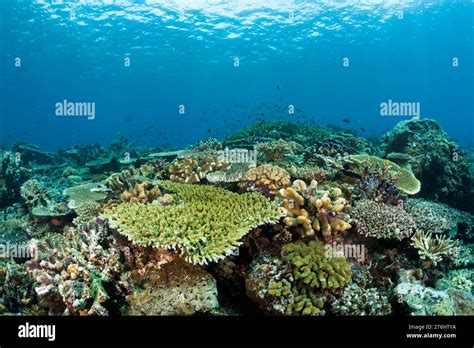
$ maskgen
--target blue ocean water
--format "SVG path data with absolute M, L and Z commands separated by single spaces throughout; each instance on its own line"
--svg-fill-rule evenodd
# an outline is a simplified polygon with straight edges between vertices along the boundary
M 114 0 L 93 1 L 23 0 L 1 0 L 0 7 L 1 92 L 0 97 L 1 142 L 7 145 L 20 141 L 30 142 L 50 150 L 73 145 L 97 142 L 107 145 L 119 130 L 138 145 L 181 147 L 211 136 L 220 139 L 239 128 L 262 119 L 285 119 L 322 125 L 332 124 L 357 130 L 362 136 L 381 135 L 406 117 L 385 117 L 380 115 L 380 103 L 388 100 L 420 103 L 422 118 L 435 118 L 449 135 L 465 145 L 473 144 L 473 5 L 471 1 L 393 1 L 189 0 L 136 1 Z M 55 114 L 55 104 L 63 101 L 95 103 L 95 119 L 89 120 L 85 117 L 60 117 Z

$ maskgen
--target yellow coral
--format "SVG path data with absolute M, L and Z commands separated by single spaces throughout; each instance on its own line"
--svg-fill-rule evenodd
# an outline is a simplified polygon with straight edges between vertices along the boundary
M 158 185 L 152 186 L 149 190 L 148 188 L 150 185 L 146 182 L 136 184 L 129 190 L 122 193 L 120 197 L 121 201 L 125 203 L 143 203 L 150 202 L 159 197 L 161 193 L 160 192 Z
M 347 202 L 339 188 L 335 188 L 328 191 L 322 191 L 322 193 L 317 190 L 317 183 L 314 179 L 308 187 L 303 180 L 294 180 L 292 187 L 280 190 L 280 194 L 283 199 L 281 206 L 286 216 L 283 221 L 288 226 L 294 226 L 303 225 L 306 236 L 310 236 L 314 235 L 314 231 L 322 231 L 323 236 L 328 237 L 338 232 L 343 232 L 352 226 L 338 216 L 349 206 Z M 304 199 L 306 195 L 309 199 Z
M 291 183 L 289 174 L 281 167 L 265 164 L 247 171 L 241 180 L 239 184 L 240 187 L 250 191 L 259 191 L 270 196 L 275 196 L 281 188 L 289 187 Z
M 143 245 L 151 245 L 160 248 L 176 250 L 185 257 L 187 261 L 196 264 L 203 264 L 221 259 L 228 255 L 242 243 L 241 238 L 248 233 L 251 229 L 263 224 L 277 222 L 282 215 L 280 210 L 267 199 L 258 193 L 248 193 L 240 195 L 221 188 L 208 185 L 192 185 L 175 183 L 170 181 L 164 181 L 159 184 L 173 196 L 173 204 L 166 206 L 155 204 L 120 204 L 107 210 L 103 216 L 109 218 L 111 227 L 115 228 L 130 239 L 134 244 Z

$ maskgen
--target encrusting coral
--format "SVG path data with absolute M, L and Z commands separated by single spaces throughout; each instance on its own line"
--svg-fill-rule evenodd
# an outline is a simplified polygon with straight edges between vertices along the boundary
M 166 206 L 155 204 L 120 204 L 106 211 L 104 216 L 110 219 L 111 226 L 117 229 L 135 244 L 142 245 L 152 245 L 158 248 L 172 249 L 177 251 L 184 256 L 187 261 L 196 264 L 203 264 L 221 259 L 230 253 L 241 244 L 241 238 L 253 228 L 266 223 L 276 223 L 282 215 L 281 211 L 267 199 L 258 193 L 247 193 L 240 195 L 217 187 L 206 185 L 191 185 L 162 181 L 159 185 L 173 196 L 173 204 Z
M 352 155 L 347 158 L 345 165 L 357 172 L 361 174 L 363 173 L 364 169 L 367 165 L 371 166 L 377 166 L 380 168 L 385 168 L 386 172 L 391 175 L 392 180 L 396 179 L 395 186 L 404 193 L 409 195 L 413 195 L 419 192 L 421 188 L 421 183 L 410 170 L 401 167 L 395 163 L 388 160 L 373 156 L 363 154 L 361 155 Z
M 245 173 L 239 184 L 240 187 L 247 191 L 256 191 L 261 193 L 268 197 L 272 197 L 278 194 L 278 191 L 282 188 L 290 186 L 291 182 L 289 174 L 282 168 L 268 164 L 264 164 L 254 168 L 252 168 Z
M 132 315 L 189 315 L 209 312 L 219 307 L 216 282 L 211 275 L 200 266 L 190 264 L 170 251 L 137 248 L 132 250 L 133 262 L 131 270 L 123 275 L 122 279 L 129 289 L 129 294 L 125 297 L 128 304 L 123 314 Z

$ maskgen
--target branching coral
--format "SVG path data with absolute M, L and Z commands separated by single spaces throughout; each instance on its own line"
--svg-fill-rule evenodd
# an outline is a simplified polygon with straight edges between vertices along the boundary
M 303 180 L 294 180 L 292 187 L 280 190 L 280 194 L 283 198 L 282 207 L 287 216 L 283 221 L 285 225 L 290 226 L 302 225 L 305 231 L 306 236 L 314 235 L 314 231 L 322 231 L 323 236 L 327 238 L 337 233 L 348 229 L 352 226 L 343 220 L 340 215 L 346 208 L 348 204 L 342 194 L 341 190 L 337 188 L 326 191 L 317 190 L 317 181 L 312 181 L 309 188 Z
M 30 179 L 21 186 L 20 191 L 21 195 L 27 206 L 31 209 L 38 206 L 46 205 L 49 203 L 48 192 L 45 188 L 43 188 L 38 180 L 34 179 Z
M 467 235 L 473 230 L 474 224 L 474 217 L 470 214 L 465 212 L 459 211 L 444 204 L 421 199 L 409 198 L 403 204 L 404 209 L 413 216 L 419 229 L 426 232 L 439 233 L 453 230 L 457 230 L 458 233 L 463 232 Z
M 123 192 L 120 196 L 121 201 L 127 203 L 142 203 L 151 202 L 159 197 L 161 193 L 158 185 L 152 185 L 147 182 L 138 183 L 128 190 Z
M 445 257 L 451 256 L 456 250 L 456 244 L 452 240 L 441 235 L 437 235 L 433 239 L 433 234 L 428 232 L 419 231 L 413 235 L 411 239 L 411 244 L 417 249 L 421 259 L 435 266 Z
M 125 235 L 134 243 L 140 245 L 153 245 L 158 248 L 175 249 L 185 256 L 186 261 L 197 264 L 202 264 L 221 259 L 230 253 L 241 244 L 241 239 L 249 230 L 262 224 L 277 222 L 282 215 L 278 208 L 259 193 L 248 193 L 241 195 L 216 187 L 205 185 L 189 185 L 165 181 L 160 183 L 164 190 L 171 193 L 175 204 L 164 206 L 153 204 L 121 204 L 106 211 L 105 216 L 110 218 L 111 225 Z
M 257 191 L 265 195 L 271 197 L 277 195 L 280 189 L 290 186 L 291 183 L 289 174 L 283 169 L 277 166 L 265 164 L 254 168 L 253 168 L 246 172 L 239 184 L 240 187 L 248 191 Z
M 352 155 L 345 161 L 345 165 L 362 175 L 367 165 L 371 167 L 376 166 L 380 168 L 385 168 L 386 175 L 390 175 L 393 181 L 396 177 L 396 182 L 395 184 L 398 189 L 404 193 L 409 195 L 413 195 L 419 192 L 421 187 L 421 183 L 410 170 L 401 167 L 395 163 L 375 156 L 364 155 Z
M 248 296 L 259 304 L 264 311 L 275 314 L 298 315 L 323 315 L 325 303 L 329 293 L 342 289 L 350 282 L 351 274 L 350 266 L 344 257 L 332 257 L 327 255 L 324 243 L 312 241 L 308 243 L 300 241 L 287 244 L 283 247 L 281 256 L 271 255 L 264 253 L 252 262 L 246 282 L 246 288 Z
M 411 235 L 416 231 L 417 227 L 415 222 L 411 216 L 400 206 L 392 206 L 365 199 L 358 202 L 350 211 L 351 216 L 356 225 L 358 233 L 362 234 L 369 237 L 402 239 Z
M 290 155 L 296 153 L 302 153 L 304 149 L 301 145 L 297 143 L 292 141 L 288 142 L 282 139 L 277 140 L 269 142 L 263 142 L 259 143 L 255 146 L 255 150 L 262 156 L 264 161 L 279 162 L 283 161 L 286 155 Z
M 373 316 L 389 315 L 391 312 L 391 307 L 386 297 L 380 294 L 376 288 L 362 288 L 353 283 L 345 289 L 343 295 L 334 301 L 331 305 L 332 312 L 338 315 L 364 316 L 368 315 Z
M 208 156 L 210 157 L 194 158 L 190 157 L 177 160 L 168 168 L 169 178 L 172 181 L 183 183 L 195 183 L 200 182 L 205 179 L 207 174 L 216 171 L 224 171 L 228 169 L 230 163 L 219 161 L 217 157 L 213 156 Z

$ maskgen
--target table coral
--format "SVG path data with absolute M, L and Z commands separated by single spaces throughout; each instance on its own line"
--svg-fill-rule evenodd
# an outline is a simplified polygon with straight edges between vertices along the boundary
M 257 193 L 248 193 L 240 195 L 223 189 L 207 185 L 193 185 L 174 183 L 170 181 L 163 181 L 159 185 L 173 196 L 173 204 L 166 206 L 154 204 L 120 204 L 106 211 L 104 216 L 109 218 L 111 225 L 125 235 L 136 244 L 143 245 L 153 245 L 159 248 L 176 249 L 191 263 L 202 264 L 221 259 L 230 253 L 241 244 L 241 238 L 253 228 L 263 224 L 277 222 L 282 214 L 279 209 L 263 196 Z
M 240 181 L 239 186 L 245 190 L 250 191 L 257 191 L 267 196 L 271 197 L 277 195 L 280 189 L 290 186 L 291 183 L 289 174 L 282 168 L 268 164 L 265 164 L 248 170 Z

